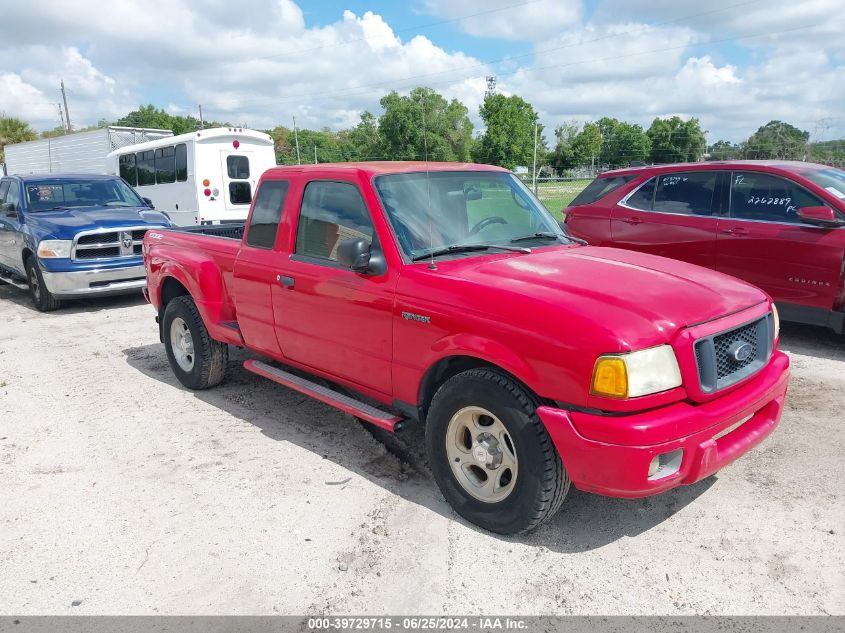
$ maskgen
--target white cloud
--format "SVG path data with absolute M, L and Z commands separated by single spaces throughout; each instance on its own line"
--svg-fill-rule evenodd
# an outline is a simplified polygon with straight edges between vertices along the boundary
M 543 39 L 560 30 L 578 25 L 583 15 L 583 5 L 579 0 L 425 0 L 425 9 L 430 13 L 446 19 L 455 20 L 456 27 L 468 34 L 479 37 L 498 38 L 510 40 L 533 41 Z

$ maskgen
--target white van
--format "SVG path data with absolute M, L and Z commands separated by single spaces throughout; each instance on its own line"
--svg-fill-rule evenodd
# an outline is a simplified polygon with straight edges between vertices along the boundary
M 276 165 L 273 139 L 267 134 L 243 128 L 212 128 L 124 147 L 109 154 L 107 159 L 108 173 L 120 176 L 136 189 L 140 195 L 151 200 L 157 210 L 164 212 L 178 225 L 213 224 L 246 220 L 255 185 L 264 171 Z

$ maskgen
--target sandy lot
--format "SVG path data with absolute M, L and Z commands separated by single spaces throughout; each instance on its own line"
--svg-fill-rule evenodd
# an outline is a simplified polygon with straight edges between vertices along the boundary
M 845 614 L 845 475 L 845 341 L 821 329 L 785 325 L 782 343 L 794 362 L 789 404 L 778 432 L 749 455 L 704 482 L 651 499 L 625 501 L 572 492 L 555 519 L 528 537 L 502 538 L 478 530 L 453 514 L 423 469 L 405 465 L 348 416 L 243 371 L 244 352 L 232 353 L 230 380 L 213 391 L 193 394 L 177 385 L 158 339 L 152 311 L 139 296 L 73 304 L 59 313 L 37 314 L 22 292 L 2 284 L 0 300 L 0 614 L 207 614 L 428 613 L 471 614 Z M 407 461 L 420 462 L 411 431 Z

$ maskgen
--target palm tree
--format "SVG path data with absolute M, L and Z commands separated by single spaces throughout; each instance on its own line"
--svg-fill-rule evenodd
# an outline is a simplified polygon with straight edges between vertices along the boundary
M 6 116 L 5 113 L 0 112 L 0 162 L 4 162 L 4 149 L 6 145 L 37 139 L 38 134 L 32 129 L 28 123 L 21 119 L 14 117 Z

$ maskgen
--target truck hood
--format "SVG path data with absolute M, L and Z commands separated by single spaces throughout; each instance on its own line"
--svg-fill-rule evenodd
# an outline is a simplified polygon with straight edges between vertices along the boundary
M 536 251 L 526 255 L 509 255 L 462 259 L 438 264 L 441 273 L 481 286 L 492 287 L 520 295 L 542 299 L 544 303 L 563 305 L 571 312 L 578 311 L 581 304 L 584 311 L 595 314 L 622 313 L 645 320 L 658 329 L 669 331 L 715 319 L 767 301 L 765 293 L 753 286 L 730 276 L 705 268 L 662 257 L 613 248 L 595 247 L 555 247 Z M 624 330 L 626 324 L 621 323 L 616 326 Z
M 165 215 L 145 207 L 85 207 L 50 211 L 30 212 L 26 214 L 26 223 L 39 234 L 38 238 L 51 237 L 58 239 L 72 239 L 78 232 L 88 230 L 109 229 L 133 226 L 169 226 L 170 222 Z

